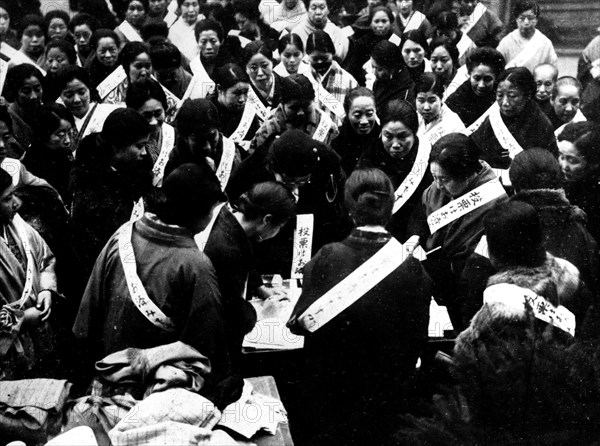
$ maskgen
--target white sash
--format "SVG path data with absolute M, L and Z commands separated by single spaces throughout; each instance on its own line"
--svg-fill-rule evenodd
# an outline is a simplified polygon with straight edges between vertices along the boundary
M 169 4 L 167 8 L 167 13 L 164 18 L 163 20 L 167 25 L 169 29 L 176 21 L 177 21 L 178 17 L 176 13 L 178 7 L 177 2 L 174 0 L 169 3 Z
M 467 136 L 469 136 L 473 134 L 483 123 L 490 113 L 493 108 L 498 106 L 497 102 L 494 102 L 479 118 L 468 127 L 466 129 L 463 133 Z
M 231 140 L 223 136 L 222 135 L 223 143 L 223 151 L 219 165 L 216 171 L 216 175 L 220 183 L 222 191 L 224 191 L 229 179 L 231 172 L 235 156 L 236 150 L 235 143 Z
M 396 45 L 396 46 L 400 46 L 401 42 L 401 38 L 396 34 L 392 33 L 388 40 L 392 43 Z
M 175 132 L 173 127 L 168 124 L 164 123 L 161 128 L 162 138 L 161 150 L 152 170 L 153 176 L 153 185 L 156 187 L 161 187 L 164 175 L 164 171 L 171 152 L 174 147 L 175 137 Z
M 96 88 L 101 100 L 103 100 L 122 83 L 127 80 L 127 76 L 123 67 L 120 64 L 116 69 L 103 80 Z
M 322 112 L 320 120 L 318 125 L 312 137 L 315 140 L 324 143 L 333 124 L 333 122 L 326 113 Z
M 516 155 L 523 151 L 523 149 L 508 129 L 502 119 L 499 106 L 495 103 L 496 107 L 492 106 L 489 116 L 489 120 L 495 136 L 500 144 L 504 149 L 508 150 L 511 160 L 515 158 Z
M 572 120 L 562 125 L 554 131 L 556 137 L 558 137 L 562 132 L 567 125 L 571 123 L 579 122 L 583 122 L 587 121 L 586 117 L 583 114 L 580 109 L 578 109 L 575 116 L 574 116 Z
M 475 253 L 489 259 L 489 253 L 488 248 L 487 239 L 486 235 L 482 235 L 482 236 L 475 249 L 474 252 Z
M 410 172 L 396 190 L 394 194 L 394 200 L 393 213 L 395 214 L 411 197 L 419 186 L 427 171 L 429 158 L 431 149 L 431 145 L 424 139 L 420 139 L 417 155 L 412 168 Z
M 562 305 L 555 306 L 543 297 L 538 295 L 530 289 L 523 288 L 513 284 L 501 283 L 489 287 L 484 291 L 483 298 L 483 304 L 499 303 L 524 312 L 529 307 L 536 318 L 572 335 L 570 336 L 575 336 L 576 322 L 574 314 Z
M 260 100 L 252 88 L 251 87 L 248 93 L 247 100 L 254 109 L 260 121 L 263 122 L 265 121 L 269 113 L 270 109 L 265 106 Z
M 471 30 L 475 25 L 481 18 L 485 12 L 487 8 L 480 1 L 474 9 L 474 10 L 470 15 L 462 31 L 465 35 L 466 34 L 471 31 Z
M 93 114 L 88 121 L 87 118 L 87 114 L 82 120 L 85 126 L 78 130 L 80 135 L 79 140 L 80 140 L 92 133 L 97 133 L 101 132 L 104 122 L 109 114 L 121 106 L 109 104 L 98 104 L 95 108 L 93 103 L 92 103 L 88 112 Z
M 340 121 L 344 119 L 345 115 L 345 111 L 341 102 L 332 94 L 326 90 L 323 86 L 320 81 L 316 80 L 312 75 L 308 78 L 312 82 L 316 97 L 315 99 L 318 103 L 323 105 L 340 119 Z
M 314 227 L 314 214 L 300 214 L 296 216 L 296 227 L 294 235 L 293 256 L 292 262 L 291 277 L 292 279 L 303 278 L 303 268 L 308 261 L 310 261 L 312 254 L 312 246 Z
M 600 58 L 599 58 L 592 62 L 590 72 L 591 76 L 595 79 L 599 77 L 600 75 Z
M 42 74 L 42 75 L 46 76 L 46 71 L 35 62 L 23 53 L 15 49 L 3 41 L 0 45 L 0 53 L 4 54 L 9 60 L 9 63 L 14 64 L 12 65 L 29 64 L 35 66 Z
M 519 53 L 511 60 L 506 64 L 505 69 L 516 67 L 525 66 L 530 61 L 535 58 L 536 54 L 540 47 L 538 43 L 543 40 L 540 32 L 536 31 L 532 37 L 525 45 Z
M 119 250 L 119 254 L 131 300 L 139 311 L 143 315 L 155 326 L 167 332 L 173 332 L 176 328 L 172 320 L 162 312 L 162 310 L 149 298 L 145 289 L 137 273 L 135 255 L 131 241 L 132 239 L 132 230 L 133 222 L 128 222 L 122 226 L 118 236 Z
M 241 143 L 244 139 L 248 132 L 252 124 L 256 112 L 253 106 L 246 104 L 240 121 L 236 129 L 229 137 L 230 140 L 234 142 Z
M 198 248 L 203 253 L 211 232 L 217 218 L 222 208 L 226 203 L 221 203 L 215 207 L 212 214 L 211 219 L 205 229 L 194 236 L 194 240 Z
M 26 257 L 26 276 L 23 291 L 20 299 L 18 302 L 18 308 L 21 310 L 26 302 L 31 296 L 33 285 L 34 272 L 33 267 L 35 265 L 32 250 L 27 237 L 27 233 L 25 227 L 26 223 L 19 214 L 16 214 L 13 220 L 13 224 L 24 249 Z
M 0 53 L 4 54 L 9 60 L 10 60 L 23 54 L 14 48 L 6 43 L 7 42 L 2 42 L 0 45 Z
M 466 34 L 468 33 L 463 33 L 461 38 L 457 44 L 456 45 L 457 50 L 458 48 L 459 54 L 459 59 L 463 57 L 466 52 L 474 43 L 472 39 Z
M 145 208 L 143 198 L 141 198 L 137 201 L 134 201 L 134 203 L 130 217 L 130 222 L 134 222 L 140 219 L 143 215 L 145 211 Z
M 466 65 L 462 65 L 457 71 L 455 75 L 449 84 L 444 93 L 442 100 L 445 102 L 449 96 L 455 92 L 463 83 L 469 79 L 469 75 L 468 70 Z
M 492 180 L 451 201 L 441 208 L 431 214 L 427 219 L 431 234 L 480 207 L 489 203 L 496 199 L 506 195 L 505 191 L 500 181 Z
M 420 27 L 423 22 L 423 14 L 418 11 L 413 11 L 413 12 L 409 18 L 404 28 L 403 33 L 406 33 L 412 30 L 416 30 Z M 401 16 L 399 13 L 399 18 L 401 18 Z
M 143 40 L 139 34 L 127 20 L 125 20 L 118 26 L 118 30 L 126 37 L 129 42 L 142 42 Z
M 16 187 L 19 183 L 20 179 L 20 175 L 21 163 L 18 159 L 12 158 L 5 158 L 1 163 L 1 168 L 9 174 L 12 178 L 12 185 Z
M 209 94 L 213 92 L 216 86 L 214 81 L 209 76 L 200 59 L 200 56 L 196 56 L 190 63 L 190 67 L 194 75 L 192 80 L 186 91 L 182 100 L 189 99 L 201 99 L 206 98 Z
M 241 47 L 244 48 L 250 43 L 253 41 L 241 35 L 240 34 L 240 30 L 233 29 L 228 32 L 229 37 L 230 36 L 236 37 L 239 39 Z
M 2 59 L 0 59 L 0 92 L 2 92 L 5 81 L 9 63 Z
M 328 291 L 298 317 L 298 324 L 311 333 L 322 327 L 361 298 L 402 264 L 405 258 L 402 254 L 404 249 L 401 243 L 392 237 L 381 249 L 344 279 Z
M 454 123 L 447 119 L 445 119 L 441 116 L 442 112 L 440 112 L 440 117 L 435 119 L 439 121 L 436 123 L 429 123 L 432 124 L 429 128 L 426 127 L 430 124 L 425 124 L 424 119 L 419 114 L 419 120 L 420 126 L 418 134 L 419 138 L 426 139 L 431 146 L 435 144 L 441 137 L 447 134 L 452 132 L 453 127 Z M 425 130 L 421 130 L 422 127 Z

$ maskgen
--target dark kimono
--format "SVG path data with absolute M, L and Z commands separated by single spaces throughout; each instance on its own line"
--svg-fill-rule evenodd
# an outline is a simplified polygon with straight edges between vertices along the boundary
M 376 108 L 378 110 L 382 110 L 388 102 L 398 99 L 405 100 L 413 104 L 416 96 L 415 91 L 415 84 L 408 71 L 408 68 L 404 68 L 398 73 L 396 73 L 394 78 L 386 80 L 375 80 L 373 87 L 373 92 L 375 96 Z
M 478 96 L 474 93 L 469 80 L 467 80 L 453 93 L 446 99 L 445 104 L 453 111 L 458 114 L 466 128 L 472 124 L 482 115 L 483 115 L 496 100 L 495 91 L 486 96 Z
M 379 140 L 380 130 L 380 126 L 376 124 L 370 133 L 366 135 L 357 134 L 350 124 L 347 118 L 345 118 L 342 125 L 339 130 L 339 135 L 332 141 L 331 146 L 341 158 L 341 166 L 347 176 L 353 171 L 358 161 L 363 154 Z
M 219 103 L 218 99 L 216 94 L 212 94 L 209 98 L 213 104 L 217 107 L 220 120 L 220 130 L 225 137 L 230 137 L 232 133 L 236 130 L 242 118 L 244 110 L 238 111 L 233 111 Z M 260 127 L 260 122 L 256 113 L 244 138 L 244 140 L 250 141 L 256 132 Z M 250 106 L 247 102 L 246 107 Z
M 580 181 L 574 182 L 565 182 L 565 190 L 567 198 L 571 204 L 579 207 L 587 214 L 587 227 L 596 240 L 600 240 L 600 172 L 597 168 L 592 174 Z

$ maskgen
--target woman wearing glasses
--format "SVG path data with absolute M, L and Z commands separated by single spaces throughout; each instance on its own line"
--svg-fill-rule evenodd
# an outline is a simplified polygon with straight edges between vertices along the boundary
M 507 61 L 506 68 L 519 67 L 526 67 L 531 73 L 536 66 L 547 63 L 556 65 L 557 61 L 557 56 L 552 43 L 543 33 L 536 29 L 537 22 L 540 12 L 540 8 L 538 4 L 535 0 L 518 0 L 513 7 L 513 16 L 516 20 L 517 28 L 502 39 L 497 48 L 503 55 Z

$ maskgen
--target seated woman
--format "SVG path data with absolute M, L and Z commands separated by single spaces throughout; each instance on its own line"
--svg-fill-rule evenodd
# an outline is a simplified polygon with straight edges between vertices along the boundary
M 84 66 L 92 83 L 94 90 L 111 74 L 119 67 L 118 60 L 119 50 L 121 46 L 121 42 L 119 37 L 114 31 L 107 29 L 98 29 L 93 34 L 91 40 L 91 45 L 93 49 L 93 56 L 89 58 Z
M 280 32 L 274 29 L 261 19 L 257 3 L 252 0 L 233 0 L 233 9 L 235 12 L 234 18 L 238 29 L 229 31 L 229 35 L 238 36 L 242 48 L 252 41 L 259 40 L 265 42 L 271 51 L 276 51 Z
M 249 145 L 252 137 L 261 125 L 254 109 L 249 103 L 247 99 L 250 86 L 250 80 L 246 72 L 239 66 L 235 64 L 227 64 L 218 69 L 215 75 L 217 86 L 216 92 L 209 98 L 217 108 L 220 119 L 220 129 L 224 136 L 242 145 Z
M 405 100 L 411 103 L 415 101 L 414 83 L 403 60 L 400 48 L 387 40 L 383 40 L 376 44 L 371 53 L 371 63 L 374 73 L 374 82 L 371 86 L 375 96 L 377 109 L 383 109 L 388 102 L 395 100 Z M 369 88 L 368 82 L 366 87 Z
M 343 109 L 343 105 L 345 96 L 350 89 L 358 87 L 357 81 L 333 59 L 335 54 L 335 48 L 333 42 L 328 34 L 321 30 L 316 30 L 308 36 L 306 47 L 306 52 L 311 68 L 311 78 L 316 81 L 314 87 L 317 94 L 317 103 L 322 110 L 329 112 L 332 121 L 341 124 L 345 114 Z
M 391 101 L 380 112 L 380 122 L 381 126 L 380 139 L 374 144 L 368 147 L 357 163 L 357 168 L 379 168 L 389 177 L 395 190 L 393 215 L 387 228 L 397 240 L 403 242 L 412 235 L 408 231 L 409 219 L 415 208 L 419 206 L 421 197 L 426 188 L 431 184 L 432 179 L 427 167 L 431 146 L 427 140 L 417 137 L 418 122 L 415 108 L 410 104 L 404 101 Z
M 555 135 L 559 135 L 569 123 L 586 121 L 587 119 L 580 110 L 582 86 L 578 80 L 571 76 L 563 76 L 558 79 L 553 87 L 550 101 L 552 108 L 548 115 L 555 130 Z
M 56 76 L 58 71 L 61 67 L 76 64 L 77 55 L 73 44 L 63 39 L 55 38 L 46 45 L 44 56 L 44 63 L 43 67 L 46 71 L 43 102 L 54 102 L 58 97 L 60 93 L 56 87 Z
M 127 0 L 123 3 L 126 8 L 124 18 L 120 25 L 115 28 L 115 32 L 119 38 L 122 46 L 129 42 L 141 42 L 142 40 L 140 33 L 141 28 L 146 21 L 146 18 L 148 10 L 148 0 Z
M 408 69 L 408 72 L 413 81 L 419 78 L 422 73 L 432 71 L 431 63 L 428 59 L 430 54 L 428 42 L 421 33 L 413 30 L 403 34 L 400 47 L 405 64 Z
M 513 4 L 512 11 L 512 19 L 516 21 L 517 28 L 502 39 L 498 45 L 497 50 L 502 53 L 507 62 L 506 68 L 519 67 L 526 67 L 531 73 L 537 65 L 548 63 L 556 66 L 558 59 L 552 43 L 541 31 L 537 30 L 536 27 L 540 11 L 540 7 L 536 0 L 518 0 Z
M 331 146 L 338 154 L 341 158 L 341 167 L 348 176 L 352 172 L 361 156 L 379 140 L 381 128 L 377 121 L 377 116 L 375 102 L 375 98 L 372 91 L 364 87 L 359 87 L 352 90 L 346 95 L 344 103 L 344 108 L 346 116 L 339 130 L 339 135 L 332 141 Z
M 147 121 L 151 128 L 150 140 L 147 149 L 153 164 L 153 185 L 157 187 L 161 187 L 165 168 L 175 144 L 176 138 L 175 128 L 165 122 L 167 106 L 167 100 L 163 90 L 157 82 L 149 78 L 144 78 L 131 83 L 127 89 L 126 102 L 127 107 L 137 111 Z
M 290 34 L 288 33 L 281 37 L 278 44 L 278 49 L 281 59 L 280 63 L 273 68 L 274 73 L 278 74 L 279 76 L 284 77 L 294 74 L 305 74 L 310 73 L 310 65 L 304 61 L 305 54 L 303 42 L 297 34 Z
M 422 139 L 426 138 L 431 146 L 436 143 L 439 138 L 450 133 L 465 132 L 465 127 L 459 116 L 443 104 L 442 100 L 444 87 L 440 78 L 432 73 L 423 73 L 416 83 L 416 106 L 419 117 L 419 123 L 418 136 Z
M 64 39 L 73 43 L 73 38 L 69 33 L 70 18 L 68 13 L 60 9 L 55 9 L 45 14 L 44 18 L 45 22 L 45 30 L 46 36 L 49 41 L 55 39 Z
M 460 281 L 461 274 L 468 258 L 474 251 L 483 233 L 483 218 L 496 202 L 507 199 L 505 191 L 494 172 L 486 162 L 479 159 L 479 149 L 471 139 L 462 134 L 452 133 L 441 138 L 434 144 L 429 161 L 433 182 L 423 194 L 421 206 L 415 209 L 414 223 L 426 220 L 426 225 L 421 229 L 415 228 L 415 232 L 421 235 L 426 251 L 438 250 L 428 256 L 425 265 L 428 272 L 434 280 L 435 287 L 433 295 L 440 304 L 446 305 L 455 331 L 464 328 L 462 316 L 463 307 L 462 296 L 465 290 Z
M 571 123 L 558 135 L 559 155 L 559 161 L 565 182 L 566 195 L 570 202 L 584 210 L 587 216 L 587 227 L 596 240 L 600 240 L 600 131 L 599 125 L 588 122 Z
M 501 53 L 491 48 L 478 48 L 469 53 L 466 64 L 468 75 L 468 79 L 458 86 L 455 92 L 449 95 L 445 101 L 445 104 L 458 115 L 467 127 L 472 125 L 495 103 L 496 97 L 495 95 L 498 77 L 504 68 L 505 60 Z
M 307 444 L 323 445 L 336 444 L 383 444 L 390 434 L 390 417 L 392 413 L 406 413 L 408 382 L 415 372 L 415 365 L 426 344 L 431 288 L 431 281 L 420 262 L 411 255 L 405 257 L 397 254 L 402 247 L 385 229 L 391 219 L 394 200 L 393 187 L 388 177 L 378 169 L 358 169 L 353 172 L 346 182 L 344 192 L 346 208 L 355 225 L 351 233 L 344 241 L 325 245 L 304 268 L 303 290 L 288 323 L 292 332 L 305 336 L 305 351 L 307 358 L 302 376 L 304 423 L 301 428 L 307 437 Z M 380 271 L 391 255 L 394 260 L 385 271 Z
M 89 134 L 100 132 L 107 116 L 119 106 L 108 104 L 98 104 L 98 93 L 93 87 L 90 79 L 86 71 L 82 68 L 75 66 L 68 66 L 60 69 L 57 75 L 57 87 L 60 92 L 60 97 L 66 108 L 70 111 L 74 118 L 75 124 L 75 133 L 71 147 L 74 157 L 76 157 L 76 152 L 80 141 Z
M 496 104 L 491 108 L 489 113 L 480 126 L 471 136 L 482 152 L 481 158 L 490 164 L 494 168 L 507 169 L 515 156 L 522 151 L 534 147 L 545 148 L 555 155 L 557 154 L 556 138 L 550 121 L 540 109 L 534 98 L 536 90 L 536 86 L 532 74 L 525 68 L 520 67 L 507 69 L 497 79 L 498 85 L 496 95 Z

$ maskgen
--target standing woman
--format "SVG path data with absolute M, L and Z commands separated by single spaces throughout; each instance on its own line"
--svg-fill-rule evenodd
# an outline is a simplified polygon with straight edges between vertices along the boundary
M 179 19 L 169 28 L 168 40 L 176 46 L 189 63 L 198 53 L 197 41 L 194 37 L 194 32 L 195 26 L 200 20 L 204 19 L 204 15 L 200 14 L 200 4 L 199 0 L 177 0 L 180 14 Z
M 344 103 L 344 108 L 346 115 L 342 124 L 339 135 L 332 141 L 331 146 L 341 158 L 341 166 L 346 175 L 350 175 L 363 153 L 376 144 L 380 136 L 380 127 L 377 121 L 377 117 L 375 101 L 375 97 L 372 91 L 364 87 L 359 87 L 352 90 L 346 95 Z
M 248 99 L 251 104 L 256 110 L 261 122 L 265 120 L 269 114 L 271 110 L 276 108 L 279 104 L 281 100 L 281 77 L 277 74 L 273 72 L 273 56 L 271 51 L 265 43 L 261 41 L 253 41 L 246 46 L 243 51 L 242 61 L 251 82 L 251 88 L 249 92 Z
M 411 78 L 415 81 L 419 78 L 422 73 L 432 71 L 431 63 L 428 59 L 429 55 L 429 46 L 427 41 L 421 33 L 415 30 L 403 34 L 402 38 L 402 42 L 400 46 L 403 58 Z
M 108 76 L 118 67 L 118 58 L 121 41 L 117 34 L 113 31 L 108 29 L 99 29 L 92 34 L 91 43 L 94 53 L 92 57 L 86 62 L 85 68 L 92 83 L 94 90 Z
M 536 85 L 532 74 L 524 67 L 506 69 L 497 79 L 498 83 L 496 94 L 496 105 L 490 109 L 490 112 L 481 125 L 472 135 L 473 141 L 479 146 L 482 153 L 482 159 L 488 162 L 494 168 L 508 169 L 511 161 L 520 151 L 535 147 L 544 148 L 557 155 L 556 139 L 552 125 L 548 118 L 540 109 L 535 100 Z
M 174 147 L 176 138 L 175 129 L 170 125 L 165 122 L 167 106 L 167 100 L 164 92 L 161 86 L 155 81 L 149 78 L 141 78 L 129 84 L 126 96 L 126 106 L 135 110 L 147 121 L 151 129 L 149 143 L 146 148 L 151 158 L 153 165 L 153 186 L 161 187 L 164 174 L 165 166 Z
M 396 239 L 403 242 L 411 236 L 408 232 L 409 217 L 419 205 L 422 194 L 431 183 L 432 179 L 427 167 L 431 147 L 426 139 L 421 139 L 417 136 L 418 124 L 417 113 L 413 106 L 405 101 L 391 101 L 380 113 L 381 127 L 380 140 L 366 150 L 358 162 L 357 168 L 379 168 L 390 178 L 395 191 L 393 214 L 387 227 Z
M 148 10 L 148 0 L 128 0 L 126 3 L 125 19 L 120 25 L 115 28 L 115 32 L 119 37 L 122 47 L 128 42 L 142 41 L 140 31 L 143 25 L 146 21 L 146 17 Z
M 405 100 L 412 103 L 415 99 L 414 87 L 414 83 L 404 62 L 400 48 L 394 44 L 387 40 L 383 40 L 376 44 L 371 53 L 371 64 L 373 68 L 375 80 L 372 86 L 376 101 L 377 109 L 383 109 L 387 103 L 393 100 Z
M 286 77 L 293 74 L 302 74 L 307 75 L 310 71 L 310 65 L 304 62 L 304 46 L 302 40 L 297 34 L 289 33 L 281 37 L 278 44 L 278 49 L 281 59 L 280 63 L 275 66 L 273 70 L 275 73 L 282 77 Z

